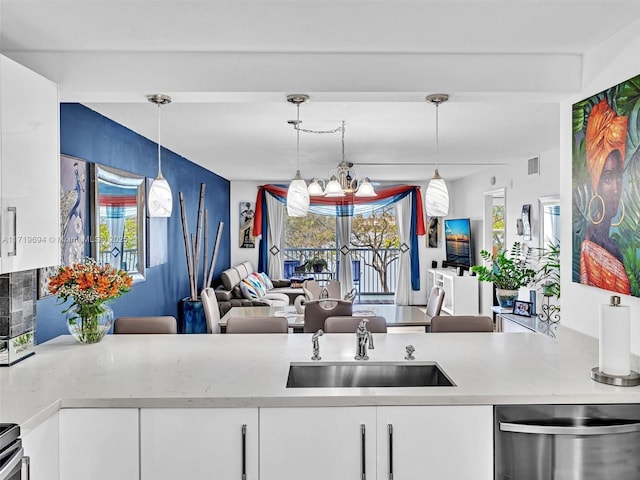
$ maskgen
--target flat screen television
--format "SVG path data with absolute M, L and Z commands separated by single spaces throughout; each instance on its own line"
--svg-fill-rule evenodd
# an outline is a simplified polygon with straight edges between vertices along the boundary
M 461 267 L 465 269 L 470 269 L 473 264 L 473 248 L 471 231 L 469 218 L 464 218 L 460 219 L 444 219 L 446 262 L 448 267 Z

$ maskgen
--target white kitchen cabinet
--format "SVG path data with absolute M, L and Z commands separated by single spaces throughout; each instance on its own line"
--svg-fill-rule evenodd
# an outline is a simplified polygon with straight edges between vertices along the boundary
M 5 273 L 55 265 L 60 262 L 59 226 L 60 222 L 60 187 L 59 108 L 58 89 L 56 84 L 8 58 L 0 55 L 0 235 L 0 272 Z
M 161 409 L 145 408 L 140 410 L 141 480 L 164 480 L 187 479 L 191 480 L 234 479 L 258 480 L 258 408 L 167 408 Z
M 130 408 L 121 409 L 113 408 L 96 408 L 94 409 L 62 409 L 59 413 L 60 478 L 66 480 L 139 480 L 139 458 L 138 409 Z
M 22 431 L 22 439 L 25 455 L 30 457 L 30 471 L 31 475 L 30 480 L 59 480 L 59 417 L 57 412 L 56 412 L 34 428 L 26 432 Z
M 389 478 L 389 424 L 393 431 L 393 480 L 436 478 L 452 480 L 491 480 L 493 473 L 493 412 L 491 406 L 401 406 L 397 407 L 370 407 L 260 408 L 260 480 L 291 479 L 359 479 L 362 472 L 361 424 L 365 426 L 365 471 L 367 480 L 383 480 Z
M 479 311 L 479 289 L 477 277 L 468 275 L 459 276 L 456 271 L 447 269 L 431 269 L 427 271 L 429 289 L 434 286 L 438 286 L 444 289 L 445 294 L 443 300 L 442 311 L 452 315 L 478 315 Z
M 389 473 L 393 472 L 393 480 L 415 480 L 428 478 L 454 480 L 491 480 L 493 476 L 493 412 L 491 406 L 390 406 L 377 408 L 377 441 L 378 445 L 377 460 L 377 476 L 379 480 L 390 478 Z M 390 470 L 390 457 L 394 468 Z
M 362 472 L 366 474 L 366 480 L 376 479 L 376 423 L 376 407 L 308 407 L 303 408 L 260 408 L 260 480 L 310 480 L 349 479 L 360 480 Z

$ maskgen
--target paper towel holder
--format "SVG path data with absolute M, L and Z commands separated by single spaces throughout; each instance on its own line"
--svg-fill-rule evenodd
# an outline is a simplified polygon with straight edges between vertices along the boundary
M 640 373 L 632 370 L 630 371 L 629 375 L 612 375 L 601 371 L 598 366 L 591 369 L 591 378 L 596 381 L 602 383 L 615 386 L 630 387 L 640 385 Z M 610 305 L 616 307 L 620 306 L 620 296 L 615 295 L 610 298 Z

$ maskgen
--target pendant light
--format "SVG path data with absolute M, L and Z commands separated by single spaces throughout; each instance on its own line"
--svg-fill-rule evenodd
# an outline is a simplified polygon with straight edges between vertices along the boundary
M 446 184 L 440 175 L 438 170 L 439 162 L 439 129 L 438 108 L 440 104 L 447 101 L 449 96 L 445 94 L 434 94 L 426 97 L 426 100 L 435 105 L 436 119 L 436 133 L 435 137 L 436 141 L 436 167 L 434 176 L 429 182 L 425 196 L 426 216 L 444 217 L 448 214 L 449 206 L 449 195 Z
M 159 94 L 154 94 L 147 97 L 150 102 L 155 103 L 158 107 L 158 140 L 157 144 L 158 150 L 158 172 L 157 176 L 152 183 L 148 195 L 148 212 L 150 217 L 170 217 L 172 212 L 172 207 L 173 201 L 171 189 L 166 179 L 163 177 L 161 167 L 161 120 L 160 107 L 171 102 L 171 97 Z
M 306 216 L 309 210 L 310 202 L 310 198 L 306 183 L 301 177 L 299 166 L 299 137 L 300 133 L 299 126 L 300 122 L 299 115 L 300 104 L 305 102 L 310 98 L 306 95 L 288 95 L 287 100 L 297 106 L 297 119 L 294 121 L 288 121 L 289 124 L 293 124 L 296 130 L 296 161 L 297 168 L 295 176 L 288 187 L 286 203 L 288 216 L 293 217 L 302 217 Z

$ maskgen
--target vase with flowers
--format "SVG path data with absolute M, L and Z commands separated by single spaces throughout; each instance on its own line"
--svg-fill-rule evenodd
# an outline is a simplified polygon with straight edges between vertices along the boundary
M 109 330 L 113 322 L 113 311 L 105 302 L 119 297 L 130 290 L 132 283 L 132 277 L 122 270 L 117 269 L 109 265 L 98 265 L 94 259 L 86 258 L 83 262 L 59 267 L 56 275 L 49 278 L 49 292 L 57 296 L 61 305 L 71 298 L 72 304 L 62 312 L 67 314 L 67 324 L 69 331 L 78 342 L 87 344 L 99 342 Z

